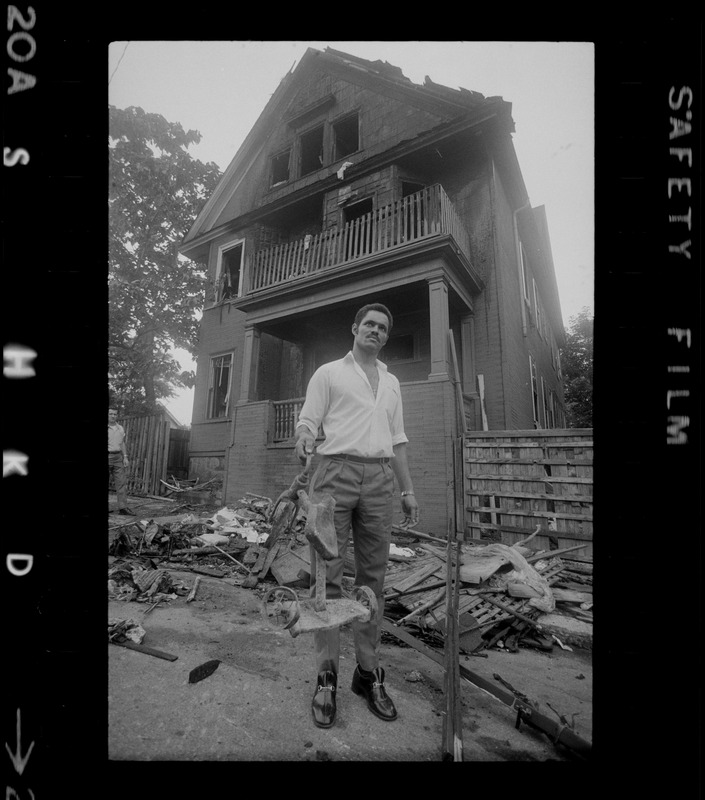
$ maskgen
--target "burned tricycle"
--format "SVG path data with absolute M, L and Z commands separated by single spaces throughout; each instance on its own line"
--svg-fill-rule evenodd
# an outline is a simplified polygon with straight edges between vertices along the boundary
M 299 513 L 303 512 L 306 518 L 304 533 L 312 547 L 315 558 L 315 595 L 313 599 L 300 600 L 296 592 L 290 587 L 280 586 L 267 591 L 262 600 L 262 613 L 268 623 L 274 622 L 277 626 L 289 631 L 292 637 L 312 631 L 336 628 L 351 621 L 367 622 L 375 618 L 377 613 L 377 598 L 368 586 L 357 586 L 353 588 L 352 595 L 337 599 L 326 599 L 326 562 L 338 556 L 337 536 L 334 523 L 335 498 L 328 494 L 307 496 L 312 456 L 308 455 L 304 470 L 295 478 L 291 486 L 280 495 L 273 508 L 270 518 L 273 522 L 271 538 L 272 542 L 291 528 Z

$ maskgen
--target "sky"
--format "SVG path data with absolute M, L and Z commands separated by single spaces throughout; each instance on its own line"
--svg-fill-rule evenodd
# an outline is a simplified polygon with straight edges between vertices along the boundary
M 355 41 L 117 41 L 108 47 L 108 102 L 121 109 L 134 105 L 200 132 L 202 140 L 188 151 L 202 162 L 214 162 L 224 172 L 282 79 L 298 63 L 308 47 L 322 50 L 328 47 L 374 61 L 379 59 L 398 67 L 412 82 L 422 84 L 426 76 L 439 85 L 476 91 L 488 97 L 499 96 L 511 104 L 515 128 L 513 142 L 532 207 L 545 206 L 564 324 L 586 307 L 594 310 L 594 45 L 589 42 Z M 181 390 L 165 404 L 179 421 L 190 424 L 194 390 Z M 183 370 L 196 368 L 188 353 L 181 350 L 175 352 Z

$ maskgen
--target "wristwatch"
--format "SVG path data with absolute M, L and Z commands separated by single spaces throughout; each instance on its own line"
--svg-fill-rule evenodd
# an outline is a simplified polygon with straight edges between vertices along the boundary
M 412 491 L 403 491 L 400 493 L 402 497 L 410 495 L 414 495 L 414 492 Z

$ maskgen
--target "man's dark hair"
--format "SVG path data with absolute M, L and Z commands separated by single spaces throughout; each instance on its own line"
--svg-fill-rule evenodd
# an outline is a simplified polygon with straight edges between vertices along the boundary
M 356 314 L 354 322 L 359 327 L 366 314 L 370 311 L 376 311 L 385 314 L 387 317 L 389 322 L 387 334 L 390 335 L 393 324 L 393 318 L 391 313 L 387 307 L 379 303 L 374 303 L 372 304 L 368 304 L 362 307 Z

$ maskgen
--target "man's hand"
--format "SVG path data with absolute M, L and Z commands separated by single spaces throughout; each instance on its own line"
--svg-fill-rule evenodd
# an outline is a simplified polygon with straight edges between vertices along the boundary
M 406 495 L 401 498 L 401 504 L 404 515 L 404 519 L 400 527 L 408 528 L 413 527 L 418 524 L 419 518 L 419 511 L 418 504 L 414 495 Z
M 309 431 L 304 431 L 299 433 L 295 447 L 295 453 L 302 464 L 306 464 L 307 456 L 313 454 L 315 445 L 315 438 Z

